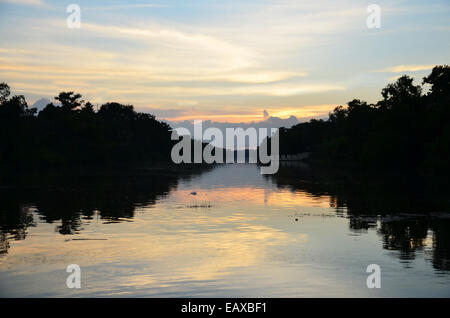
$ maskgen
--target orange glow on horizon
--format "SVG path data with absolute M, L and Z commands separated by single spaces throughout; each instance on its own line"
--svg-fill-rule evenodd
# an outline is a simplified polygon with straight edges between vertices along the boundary
M 198 113 L 189 115 L 172 117 L 164 117 L 163 119 L 171 121 L 180 122 L 180 121 L 207 120 L 222 122 L 239 123 L 248 123 L 265 121 L 265 119 L 260 112 L 247 114 L 203 114 L 200 112 Z M 289 108 L 268 109 L 269 117 L 277 117 L 282 119 L 286 119 L 293 115 L 299 120 L 307 118 L 320 117 L 327 116 L 338 104 L 325 104 L 323 105 L 317 105 L 293 107 Z

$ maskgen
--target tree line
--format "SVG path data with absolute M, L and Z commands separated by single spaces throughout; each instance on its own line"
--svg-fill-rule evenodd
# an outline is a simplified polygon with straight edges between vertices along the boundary
M 106 103 L 95 112 L 92 103 L 81 100 L 82 96 L 73 92 L 62 92 L 55 98 L 60 106 L 50 103 L 38 113 L 33 108 L 29 108 L 24 96 L 18 95 L 10 97 L 10 88 L 6 83 L 0 83 L 0 165 L 9 167 L 22 168 L 31 168 L 37 166 L 60 167 L 87 167 L 116 165 L 127 165 L 131 163 L 161 161 L 170 160 L 171 138 L 171 129 L 169 125 L 156 119 L 152 114 L 136 112 L 132 105 L 124 105 L 116 102 Z
M 327 120 L 315 119 L 294 126 L 288 129 L 284 128 L 280 130 L 280 154 L 295 154 L 309 152 L 311 161 L 331 164 L 357 166 L 373 169 L 422 169 L 427 172 L 438 173 L 450 172 L 450 66 L 444 65 L 434 67 L 429 75 L 423 78 L 422 85 L 415 85 L 412 78 L 406 75 L 400 77 L 393 83 L 389 84 L 381 91 L 382 99 L 373 105 L 358 99 L 348 102 L 347 106 L 338 106 L 331 112 Z
M 316 119 L 280 130 L 280 155 L 309 152 L 311 161 L 335 164 L 366 167 L 372 169 L 419 169 L 439 173 L 450 173 L 450 66 L 435 66 L 429 75 L 424 77 L 421 85 L 415 85 L 412 78 L 405 75 L 385 87 L 381 93 L 382 99 L 373 105 L 355 98 L 345 106 L 337 106 L 326 120 Z M 91 103 L 83 100 L 81 95 L 73 92 L 61 92 L 56 98 L 58 105 L 50 103 L 40 112 L 28 107 L 25 97 L 21 95 L 12 96 L 8 84 L 0 83 L 0 166 L 21 168 L 38 166 L 59 167 L 85 167 L 121 165 L 159 161 L 169 161 L 172 146 L 170 126 L 147 113 L 136 112 L 132 106 L 114 102 L 106 103 L 96 111 Z

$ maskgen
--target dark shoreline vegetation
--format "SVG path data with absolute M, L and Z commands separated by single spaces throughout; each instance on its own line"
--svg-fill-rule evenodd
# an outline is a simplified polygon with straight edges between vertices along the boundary
M 414 172 L 418 170 L 424 173 L 437 176 L 450 174 L 450 66 L 435 66 L 430 75 L 424 78 L 421 86 L 413 84 L 413 79 L 406 75 L 398 78 L 396 82 L 388 85 L 381 91 L 382 99 L 373 105 L 355 98 L 349 102 L 347 107 L 337 106 L 327 120 L 314 120 L 296 125 L 288 129 L 280 129 L 280 155 L 310 153 L 310 161 L 331 166 L 377 171 L 397 171 Z M 430 88 L 425 95 L 423 89 L 426 84 Z
M 160 161 L 166 162 L 170 161 L 171 139 L 171 129 L 168 124 L 156 120 L 154 115 L 136 112 L 132 105 L 124 105 L 113 102 L 102 105 L 98 111 L 94 111 L 94 106 L 89 102 L 81 101 L 81 95 L 70 92 L 62 92 L 55 98 L 62 106 L 55 106 L 52 102 L 37 114 L 35 109 L 28 108 L 24 96 L 14 96 L 8 99 L 10 93 L 7 85 L 3 83 L 0 87 L 0 132 L 0 165 L 18 170 L 22 169 L 31 170 L 36 167 L 55 170 L 67 168 L 83 170 L 94 167 L 114 167 L 125 168 L 136 163 L 144 163 Z
M 440 177 L 450 175 L 450 66 L 435 66 L 430 75 L 424 78 L 421 86 L 414 85 L 411 77 L 405 75 L 382 90 L 382 100 L 374 104 L 356 99 L 349 102 L 347 107 L 337 106 L 327 120 L 313 120 L 280 130 L 280 155 L 310 153 L 309 163 L 360 171 L 400 171 L 425 174 Z M 30 109 L 23 95 L 10 96 L 10 88 L 3 82 L 0 86 L 0 167 L 10 173 L 37 171 L 44 173 L 97 173 L 110 170 L 123 171 L 160 162 L 170 163 L 170 152 L 175 142 L 170 139 L 172 128 L 167 124 L 157 120 L 152 114 L 136 112 L 132 106 L 113 102 L 102 105 L 96 112 L 92 103 L 83 101 L 81 95 L 73 92 L 62 92 L 55 98 L 61 105 L 49 104 L 37 114 L 35 109 Z M 429 88 L 427 93 L 422 93 L 424 84 Z

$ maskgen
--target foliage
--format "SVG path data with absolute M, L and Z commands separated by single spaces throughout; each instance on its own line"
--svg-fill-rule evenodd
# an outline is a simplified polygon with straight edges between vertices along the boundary
M 430 75 L 424 78 L 421 86 L 414 85 L 411 77 L 404 75 L 382 90 L 382 100 L 374 104 L 356 99 L 349 102 L 346 107 L 340 106 L 336 107 L 327 120 L 314 120 L 296 125 L 289 129 L 282 129 L 280 135 L 280 154 L 293 154 L 305 152 L 310 152 L 312 160 L 347 165 L 358 165 L 369 168 L 390 169 L 424 169 L 438 173 L 445 172 L 450 172 L 450 66 L 435 66 Z M 428 89 L 427 93 L 423 94 L 424 89 Z
M 60 102 L 61 106 L 50 103 L 36 115 L 36 110 L 29 108 L 23 96 L 14 96 L 9 98 L 10 90 L 7 84 L 1 83 L 0 91 L 0 164 L 4 166 L 13 166 L 20 168 L 35 166 L 66 167 L 86 167 L 102 165 L 123 165 L 140 162 L 164 161 L 169 159 L 171 144 L 170 136 L 171 128 L 166 124 L 156 120 L 154 116 L 149 114 L 136 112 L 132 105 L 124 105 L 117 103 L 107 103 L 101 106 L 98 112 L 94 111 L 94 107 L 91 103 L 81 100 L 81 95 L 70 92 L 61 92 L 55 99 Z

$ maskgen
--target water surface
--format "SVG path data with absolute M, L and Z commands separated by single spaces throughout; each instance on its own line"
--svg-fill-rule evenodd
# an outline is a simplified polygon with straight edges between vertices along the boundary
M 448 197 L 423 195 L 420 189 L 413 193 L 396 188 L 382 190 L 345 180 L 341 183 L 318 178 L 307 170 L 284 167 L 277 176 L 262 176 L 255 164 L 222 165 L 181 176 L 159 174 L 137 178 L 82 179 L 81 184 L 66 182 L 64 186 L 50 185 L 44 180 L 38 188 L 5 188 L 1 190 L 0 225 L 0 297 L 78 297 L 82 296 L 149 297 L 390 297 L 450 297 L 450 225 Z M 82 272 L 82 289 L 66 288 L 66 267 L 70 264 L 79 264 Z M 366 285 L 368 264 L 378 264 L 381 268 L 381 289 L 369 289 Z

